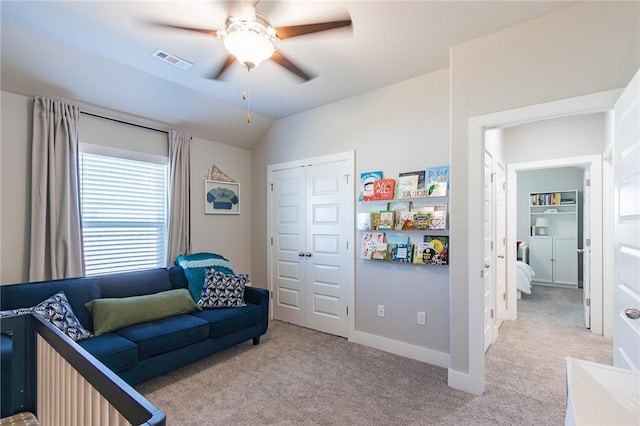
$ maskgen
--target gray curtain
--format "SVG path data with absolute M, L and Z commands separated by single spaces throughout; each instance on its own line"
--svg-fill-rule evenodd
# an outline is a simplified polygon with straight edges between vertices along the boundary
M 190 229 L 190 145 L 191 139 L 190 135 L 181 130 L 172 130 L 168 132 L 169 148 L 169 211 L 167 265 L 171 267 L 178 255 L 189 254 L 191 250 Z
M 78 107 L 36 96 L 33 111 L 31 206 L 30 260 L 29 280 L 34 281 L 74 277 L 84 275 L 84 266 L 79 195 L 78 148 L 78 127 L 80 111 Z

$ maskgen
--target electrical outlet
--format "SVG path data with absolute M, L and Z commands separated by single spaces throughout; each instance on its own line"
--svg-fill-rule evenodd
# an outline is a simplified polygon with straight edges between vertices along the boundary
M 377 308 L 377 313 L 378 317 L 383 317 L 385 316 L 384 309 L 384 305 L 378 305 Z
M 418 311 L 417 314 L 417 324 L 420 325 L 426 325 L 426 313 L 421 311 Z

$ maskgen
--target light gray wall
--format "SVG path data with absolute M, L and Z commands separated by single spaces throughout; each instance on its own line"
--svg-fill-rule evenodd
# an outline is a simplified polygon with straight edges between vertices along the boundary
M 230 258 L 235 271 L 250 273 L 251 263 L 248 248 L 251 242 L 251 151 L 196 138 L 192 142 L 191 196 L 192 200 L 192 250 L 197 251 L 212 251 L 221 253 Z M 0 222 L 2 229 L 0 240 L 2 256 L 0 260 L 0 283 L 22 282 L 28 279 L 30 201 L 30 157 L 33 99 L 23 96 L 4 91 L 0 92 L 2 109 L 0 117 L 2 123 L 0 148 L 1 153 L 0 186 L 1 207 Z M 167 139 L 166 134 L 81 115 L 79 128 L 80 142 L 107 146 L 155 155 L 167 156 Z M 214 163 L 241 185 L 241 215 L 204 215 L 204 183 L 209 163 Z M 120 113 L 107 112 L 98 108 L 94 112 L 132 122 L 139 122 L 136 118 Z M 145 122 L 140 124 L 148 125 L 163 126 L 158 123 Z
M 451 51 L 451 85 L 452 155 L 451 247 L 468 247 L 468 253 L 481 252 L 481 239 L 469 240 L 469 221 L 481 206 L 469 205 L 470 191 L 480 191 L 479 187 L 470 188 L 470 181 L 477 182 L 480 176 L 469 177 L 470 164 L 474 164 L 473 170 L 477 170 L 482 158 L 469 158 L 468 124 L 471 117 L 623 87 L 630 81 L 639 65 L 638 22 L 638 2 L 582 2 L 557 12 L 455 47 Z M 462 373 L 469 372 L 469 299 L 470 285 L 479 285 L 470 276 L 470 257 L 461 252 L 451 263 L 451 310 L 457 314 L 451 318 L 451 369 Z
M 400 172 L 418 170 L 431 166 L 449 164 L 449 122 L 448 118 L 449 70 L 445 69 L 325 106 L 275 122 L 253 151 L 254 215 L 252 254 L 254 277 L 267 283 L 267 269 L 265 253 L 267 239 L 266 208 L 266 192 L 256 189 L 265 187 L 267 165 L 351 150 L 355 150 L 356 166 L 356 181 L 362 171 L 381 170 L 389 177 L 396 177 Z M 355 294 L 356 330 L 447 353 L 449 348 L 448 322 L 449 318 L 448 268 L 431 268 L 408 265 L 379 264 L 358 259 L 355 264 L 356 282 Z M 416 310 L 427 311 L 427 327 L 416 325 Z M 376 313 L 377 304 L 385 304 L 385 318 L 377 318 Z M 358 203 L 356 211 L 369 208 Z

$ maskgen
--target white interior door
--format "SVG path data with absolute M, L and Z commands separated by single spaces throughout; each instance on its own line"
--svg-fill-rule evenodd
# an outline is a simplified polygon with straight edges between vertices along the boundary
M 591 299 L 591 286 L 590 273 L 591 269 L 590 264 L 591 249 L 590 245 L 591 237 L 590 208 L 591 210 L 590 181 L 590 171 L 585 169 L 584 177 L 582 213 L 583 211 L 583 234 L 582 249 L 580 251 L 582 255 L 583 273 L 583 308 L 585 327 L 591 329 L 591 311 L 590 307 Z
M 306 326 L 313 329 L 345 337 L 347 336 L 347 326 L 348 286 L 351 281 L 351 265 L 353 264 L 352 245 L 349 240 L 353 232 L 353 194 L 350 168 L 345 162 L 306 166 L 307 198 L 307 239 L 306 246 L 307 250 L 306 265 L 308 281 L 307 292 Z
M 506 218 L 507 214 L 506 207 L 506 166 L 498 160 L 495 165 L 495 217 L 495 244 L 496 248 L 495 265 L 495 295 L 496 317 L 494 335 L 494 341 L 497 336 L 497 331 L 507 316 L 506 291 L 507 293 L 506 282 L 507 269 L 506 260 L 506 235 L 507 231 Z
M 486 351 L 492 342 L 494 326 L 494 314 L 493 279 L 491 265 L 493 257 L 492 242 L 492 236 L 493 230 L 492 225 L 493 221 L 492 216 L 493 207 L 492 198 L 492 169 L 493 159 L 490 153 L 485 150 L 484 166 L 483 189 L 483 254 L 484 263 L 483 276 L 484 321 L 483 325 L 484 335 L 484 351 Z
M 613 160 L 614 182 L 614 267 L 615 271 L 614 286 L 614 366 L 630 369 L 636 371 L 640 370 L 640 306 L 640 70 L 615 104 L 615 136 Z
M 271 211 L 273 231 L 271 245 L 271 259 L 270 278 L 273 295 L 273 318 L 299 325 L 305 326 L 306 278 L 305 248 L 306 242 L 305 224 L 306 218 L 305 194 L 306 188 L 305 170 L 301 167 L 272 171 Z

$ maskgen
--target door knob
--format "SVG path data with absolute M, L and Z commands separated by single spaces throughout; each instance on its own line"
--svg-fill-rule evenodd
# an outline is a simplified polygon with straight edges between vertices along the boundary
M 631 319 L 639 319 L 640 317 L 640 310 L 638 309 L 633 308 L 629 308 L 624 311 L 626 316 Z
M 503 255 L 498 255 L 498 258 L 504 259 L 506 257 Z
M 312 255 L 312 253 L 310 252 L 306 252 L 305 255 L 307 257 L 311 257 Z
M 485 263 L 484 266 L 486 268 L 490 268 L 490 264 L 489 263 Z
M 298 251 L 298 256 L 300 257 L 304 257 L 305 255 L 305 253 L 301 251 L 299 253 Z

